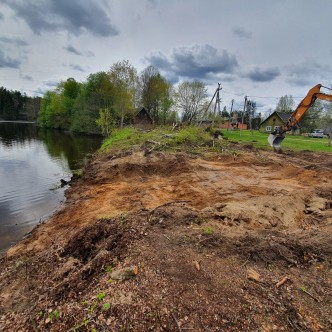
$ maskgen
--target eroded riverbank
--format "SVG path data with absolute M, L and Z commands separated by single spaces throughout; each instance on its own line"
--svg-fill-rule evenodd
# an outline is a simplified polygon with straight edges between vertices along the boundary
M 71 330 L 178 331 L 182 329 L 223 331 L 282 330 L 286 331 L 303 330 L 315 331 L 331 329 L 332 251 L 330 237 L 332 226 L 332 190 L 331 181 L 332 155 L 305 153 L 282 155 L 251 150 L 233 154 L 212 154 L 204 158 L 182 153 L 151 152 L 141 151 L 103 155 L 90 162 L 81 178 L 68 189 L 66 207 L 34 231 L 30 237 L 11 249 L 1 261 L 0 288 L 0 327 L 5 331 L 28 329 L 56 331 Z M 130 265 L 138 266 L 139 274 L 130 280 L 119 282 L 109 280 L 111 271 Z M 280 287 L 275 286 L 282 279 L 286 280 Z

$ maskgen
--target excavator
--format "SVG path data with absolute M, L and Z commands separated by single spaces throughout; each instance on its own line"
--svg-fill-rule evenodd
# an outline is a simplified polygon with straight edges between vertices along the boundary
M 269 144 L 273 147 L 276 152 L 281 152 L 281 144 L 284 138 L 285 138 L 284 134 L 288 131 L 292 130 L 300 120 L 303 116 L 314 103 L 317 98 L 320 99 L 330 101 L 332 102 L 332 94 L 326 94 L 319 91 L 322 87 L 327 89 L 332 90 L 332 89 L 326 87 L 318 83 L 317 85 L 310 89 L 306 96 L 300 103 L 295 110 L 290 116 L 285 125 L 281 126 L 274 131 L 269 135 L 268 140 Z

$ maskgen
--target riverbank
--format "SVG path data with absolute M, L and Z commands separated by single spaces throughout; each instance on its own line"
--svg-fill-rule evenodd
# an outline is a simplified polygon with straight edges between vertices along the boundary
M 125 150 L 110 150 L 99 155 L 88 163 L 81 178 L 74 182 L 68 190 L 65 208 L 34 230 L 28 238 L 9 250 L 1 260 L 0 285 L 0 326 L 2 331 L 30 330 L 73 331 L 289 331 L 299 330 L 316 331 L 331 330 L 332 260 L 331 234 L 332 226 L 332 204 L 331 155 L 305 152 L 280 155 L 234 144 L 220 147 L 219 152 L 207 150 L 203 153 L 157 151 L 155 141 Z M 131 266 L 138 266 L 138 274 L 121 281 L 114 279 L 112 272 Z

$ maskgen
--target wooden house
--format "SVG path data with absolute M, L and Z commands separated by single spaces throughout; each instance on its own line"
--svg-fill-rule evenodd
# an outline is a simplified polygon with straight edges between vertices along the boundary
M 260 124 L 259 132 L 265 132 L 270 133 L 277 129 L 280 126 L 282 126 L 286 124 L 288 119 L 289 119 L 290 115 L 289 113 L 284 113 L 275 111 L 267 118 Z M 299 129 L 298 127 L 293 131 L 291 132 L 294 134 L 299 134 Z
M 134 119 L 134 125 L 138 127 L 149 127 L 153 125 L 153 120 L 152 118 L 146 109 L 143 106 L 143 108 L 139 110 Z

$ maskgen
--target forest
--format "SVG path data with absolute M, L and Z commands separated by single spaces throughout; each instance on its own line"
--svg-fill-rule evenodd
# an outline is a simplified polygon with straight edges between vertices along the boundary
M 42 98 L 38 97 L 29 97 L 19 91 L 12 91 L 8 90 L 4 87 L 0 87 L 0 120 L 17 121 L 17 120 L 26 121 L 37 121 L 38 114 L 40 109 L 41 101 Z
M 176 113 L 171 109 L 174 105 L 172 85 L 153 67 L 148 67 L 139 75 L 134 67 L 127 60 L 114 63 L 108 72 L 102 71 L 89 75 L 85 82 L 78 82 L 72 78 L 58 84 L 55 90 L 46 92 L 42 100 L 39 116 L 39 123 L 42 127 L 67 129 L 76 132 L 93 133 L 108 135 L 111 128 L 124 126 L 132 123 L 138 111 L 144 106 L 150 115 L 154 124 L 165 124 L 176 120 Z M 206 96 L 206 89 L 202 86 L 203 94 L 202 98 Z M 197 108 L 200 107 L 201 100 L 197 100 Z
M 182 122 L 188 124 L 195 124 L 206 120 L 212 122 L 228 121 L 232 115 L 240 112 L 235 111 L 228 113 L 225 106 L 221 111 L 219 103 L 218 108 L 210 102 L 205 84 L 199 80 L 184 81 L 175 88 L 172 83 L 162 76 L 157 68 L 149 66 L 139 73 L 126 59 L 113 64 L 107 72 L 103 71 L 89 75 L 85 82 L 77 82 L 73 77 L 59 83 L 55 90 L 46 92 L 42 101 L 39 122 L 42 127 L 67 129 L 75 132 L 98 133 L 108 136 L 112 129 L 116 127 L 120 128 L 133 123 L 138 112 L 144 107 L 150 116 L 153 124 L 158 125 L 171 124 L 175 122 Z M 243 119 L 248 122 L 250 117 L 255 127 L 259 126 L 261 115 L 255 113 L 256 107 L 255 102 L 248 102 L 250 106 Z
M 175 87 L 171 82 L 161 75 L 158 69 L 152 66 L 148 66 L 139 73 L 126 59 L 114 63 L 109 70 L 90 74 L 85 81 L 79 82 L 72 78 L 59 82 L 55 89 L 46 91 L 43 97 L 30 97 L 23 95 L 18 91 L 9 91 L 4 88 L 0 88 L 0 120 L 25 120 L 38 121 L 40 127 L 62 129 L 84 133 L 109 135 L 113 128 L 121 128 L 134 123 L 136 115 L 144 107 L 150 116 L 153 125 L 171 124 L 175 122 L 182 122 L 188 124 L 197 124 L 203 121 L 212 124 L 243 121 L 251 129 L 258 129 L 264 118 L 259 111 L 259 104 L 254 100 L 247 100 L 245 110 L 225 107 L 220 108 L 220 104 L 208 98 L 207 88 L 204 82 L 196 80 L 182 82 Z M 301 121 L 301 133 L 308 132 L 316 128 L 324 128 L 332 122 L 332 104 L 317 100 Z M 291 95 L 280 97 L 275 109 L 269 112 L 277 111 L 291 114 L 297 105 Z

